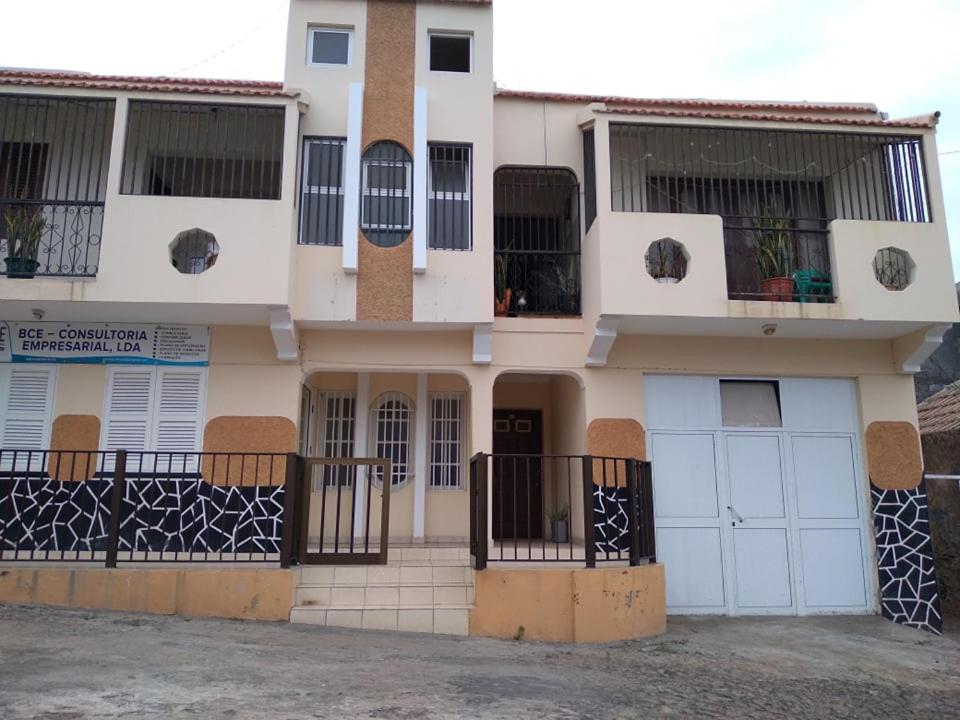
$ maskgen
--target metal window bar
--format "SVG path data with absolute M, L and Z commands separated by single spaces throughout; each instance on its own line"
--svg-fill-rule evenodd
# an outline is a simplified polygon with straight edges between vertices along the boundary
M 12 258 L 0 265 L 0 274 L 17 277 L 48 276 L 94 277 L 98 270 L 106 189 L 115 107 L 114 100 L 0 94 L 0 259 Z M 33 229 L 24 231 L 28 222 Z
M 285 109 L 277 106 L 147 101 L 130 101 L 120 188 L 121 194 L 213 198 L 280 199 Z
M 356 393 L 352 391 L 321 391 L 319 400 L 321 412 L 319 445 L 323 457 L 340 459 L 354 457 L 354 440 L 356 409 Z M 321 482 L 328 486 L 342 485 L 351 486 L 354 482 L 356 469 L 348 465 L 324 465 L 322 469 L 322 475 L 315 476 L 313 480 L 315 493 Z
M 431 488 L 452 489 L 461 488 L 464 456 L 464 446 L 463 439 L 465 394 L 458 392 L 430 392 L 430 457 L 429 482 Z
M 414 412 L 412 401 L 404 394 L 397 392 L 387 392 L 380 395 L 374 402 L 371 408 L 371 418 L 370 427 L 375 431 L 371 438 L 372 454 L 376 457 L 390 460 L 392 471 L 390 483 L 394 487 L 398 487 L 407 481 L 410 475 L 411 451 L 413 444 Z M 377 483 L 382 482 L 383 478 L 377 477 Z
M 345 138 L 315 137 L 304 138 L 303 148 L 299 244 L 337 246 L 342 244 L 344 201 L 344 164 Z
M 911 268 L 912 264 L 907 253 L 897 248 L 888 247 L 880 250 L 875 254 L 873 265 L 875 276 L 878 282 L 889 290 L 898 291 L 905 289 L 911 282 Z
M 383 140 L 372 145 L 363 154 L 361 165 L 361 228 L 369 240 L 379 247 L 393 247 L 403 243 L 412 228 L 412 160 L 410 154 L 399 144 Z
M 471 145 L 429 144 L 428 189 L 428 213 L 429 247 L 433 249 L 462 250 L 472 250 L 472 184 Z
M 595 140 L 595 131 L 591 128 L 582 132 L 583 146 L 584 178 L 584 198 L 585 228 L 588 233 L 597 215 L 596 163 Z
M 510 289 L 508 314 L 579 315 L 581 293 L 579 185 L 573 172 L 565 168 L 504 167 L 497 170 L 494 177 L 494 230 L 496 295 Z

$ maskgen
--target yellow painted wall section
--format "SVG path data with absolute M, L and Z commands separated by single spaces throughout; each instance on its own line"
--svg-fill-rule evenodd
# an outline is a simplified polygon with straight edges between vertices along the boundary
M 49 567 L 0 567 L 0 604 L 28 604 L 87 609 L 253 620 L 287 621 L 293 602 L 294 580 L 292 571 L 276 569 L 204 569 L 146 568 L 124 569 Z
M 666 631 L 665 591 L 663 565 L 656 564 L 647 566 L 587 569 L 487 569 L 475 574 L 476 600 L 470 615 L 470 635 L 509 639 L 522 634 L 523 639 L 571 643 L 609 642 L 657 635 Z

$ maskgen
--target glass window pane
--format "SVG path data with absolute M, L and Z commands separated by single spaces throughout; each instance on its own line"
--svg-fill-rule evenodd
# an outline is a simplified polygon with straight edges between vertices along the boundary
M 349 33 L 340 31 L 328 31 L 318 30 L 313 32 L 312 62 L 318 64 L 324 64 L 347 65 L 349 60 L 349 47 L 350 37 Z
M 430 69 L 434 71 L 459 72 L 470 73 L 470 58 L 471 38 L 465 35 L 461 36 L 453 36 L 431 35 L 430 40 Z
M 721 402 L 723 425 L 734 427 L 780 427 L 782 424 L 779 398 L 778 385 L 775 381 L 732 381 L 720 381 Z

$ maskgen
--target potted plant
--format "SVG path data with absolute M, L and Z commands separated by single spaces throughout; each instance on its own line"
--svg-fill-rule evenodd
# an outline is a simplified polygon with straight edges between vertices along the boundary
M 647 257 L 648 273 L 661 284 L 675 284 L 679 282 L 680 269 L 676 256 L 678 249 L 675 244 L 662 240 L 654 243 L 648 252 Z
M 500 316 L 504 316 L 508 313 L 511 301 L 512 291 L 507 285 L 508 281 L 509 259 L 506 253 L 501 252 L 495 255 L 494 279 L 495 283 L 495 315 Z
M 541 302 L 546 300 L 548 305 L 550 300 L 559 314 L 575 315 L 580 313 L 580 297 L 581 283 L 579 263 L 579 257 L 575 255 L 562 255 L 549 260 L 549 264 L 539 273 L 540 297 Z
M 795 262 L 791 220 L 780 217 L 764 217 L 753 220 L 753 252 L 760 281 L 760 290 L 764 300 L 789 302 L 793 300 L 794 286 L 793 274 Z
M 568 525 L 569 511 L 567 506 L 561 506 L 560 508 L 552 510 L 549 514 L 549 518 L 551 523 L 551 533 L 553 542 L 560 544 L 565 543 L 569 541 L 569 529 Z
M 3 229 L 8 253 L 4 260 L 7 276 L 11 278 L 33 278 L 39 264 L 37 259 L 40 242 L 47 226 L 47 221 L 41 213 L 23 206 L 7 210 L 4 216 Z

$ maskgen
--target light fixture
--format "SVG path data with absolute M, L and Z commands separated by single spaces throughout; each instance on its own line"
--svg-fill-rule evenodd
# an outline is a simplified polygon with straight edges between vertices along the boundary
M 765 336 L 773 336 L 776 332 L 778 328 L 777 324 L 769 323 L 762 325 L 761 330 Z

